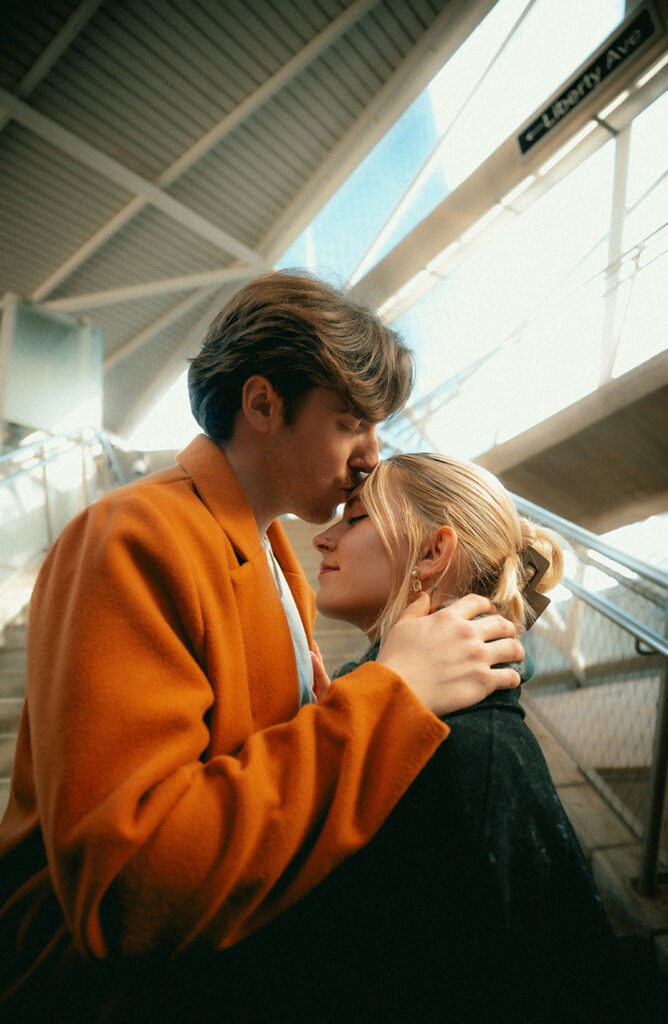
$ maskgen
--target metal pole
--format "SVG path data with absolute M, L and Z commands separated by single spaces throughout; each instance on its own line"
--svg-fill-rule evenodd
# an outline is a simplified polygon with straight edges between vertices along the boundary
M 647 791 L 647 803 L 642 842 L 640 873 L 636 886 L 641 894 L 651 897 L 657 895 L 657 870 L 668 764 L 668 659 L 664 658 L 660 680 L 653 754 Z M 666 610 L 666 633 L 668 636 L 668 604 Z
M 46 464 L 42 463 L 42 480 L 44 491 L 44 503 L 47 532 L 47 537 L 49 548 L 53 543 L 53 529 L 50 508 L 48 490 L 48 481 L 46 468 Z
M 86 462 L 86 446 L 82 442 L 81 451 L 82 475 L 82 487 L 81 485 L 83 506 L 84 510 L 89 504 L 87 483 Z

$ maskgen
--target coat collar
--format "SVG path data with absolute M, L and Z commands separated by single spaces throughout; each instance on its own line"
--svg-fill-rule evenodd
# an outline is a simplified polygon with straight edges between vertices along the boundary
M 234 471 L 222 450 L 204 434 L 199 434 L 177 457 L 177 461 L 191 478 L 201 499 L 227 535 L 242 561 L 250 561 L 261 553 L 261 542 L 255 519 L 250 505 Z M 268 528 L 268 535 L 275 553 L 284 572 L 293 573 L 301 576 L 302 572 L 280 524 L 277 519 Z
M 190 476 L 201 499 L 227 535 L 243 561 L 250 561 L 258 555 L 261 549 L 261 541 L 251 507 L 229 462 L 221 449 L 205 435 L 199 434 L 177 457 L 177 462 Z
M 250 505 L 232 467 L 221 449 L 202 433 L 196 437 L 177 457 L 177 462 L 190 477 L 200 498 L 233 545 L 240 562 L 249 562 L 261 556 L 263 563 L 265 557 L 255 519 Z M 310 646 L 312 639 L 312 625 L 315 614 L 313 593 L 280 524 L 276 519 L 269 527 L 268 536 L 297 604 Z

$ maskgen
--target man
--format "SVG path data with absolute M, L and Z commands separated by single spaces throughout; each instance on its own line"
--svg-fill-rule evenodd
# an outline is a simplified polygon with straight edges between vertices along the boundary
M 6 1019 L 101 1020 L 115 999 L 120 1020 L 150 1019 L 165 981 L 206 962 L 209 980 L 243 976 L 244 950 L 253 950 L 254 935 L 271 936 L 263 957 L 282 954 L 271 929 L 294 920 L 289 908 L 316 907 L 309 928 L 318 930 L 317 887 L 368 843 L 449 732 L 438 716 L 520 682 L 514 669 L 490 667 L 524 657 L 511 624 L 492 614 L 490 602 L 472 596 L 430 617 L 425 596 L 389 634 L 377 660 L 338 680 L 319 704 L 311 693 L 312 595 L 276 519 L 287 512 L 325 523 L 378 458 L 374 423 L 400 409 L 411 389 L 411 357 L 396 335 L 343 295 L 307 276 L 277 273 L 246 284 L 216 318 L 188 375 L 193 411 L 204 431 L 178 458 L 178 466 L 121 489 L 89 508 L 64 530 L 45 562 L 32 599 L 28 648 L 28 683 L 8 811 L 0 829 L 0 927 Z

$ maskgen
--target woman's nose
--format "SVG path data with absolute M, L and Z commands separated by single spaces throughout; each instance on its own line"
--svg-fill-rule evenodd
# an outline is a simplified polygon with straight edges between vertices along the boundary
M 313 539 L 313 543 L 317 550 L 331 550 L 334 548 L 334 544 L 328 535 L 328 531 L 323 531 L 315 536 Z
M 314 537 L 314 546 L 320 551 L 333 551 L 336 546 L 336 530 L 334 526 L 329 526 Z

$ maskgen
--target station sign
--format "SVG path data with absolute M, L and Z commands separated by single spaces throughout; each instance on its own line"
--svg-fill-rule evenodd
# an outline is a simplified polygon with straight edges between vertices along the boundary
M 660 24 L 656 15 L 651 7 L 646 7 L 629 20 L 624 26 L 586 67 L 559 94 L 517 138 L 522 154 L 527 152 L 586 98 L 596 91 L 608 77 L 635 55 L 639 48 L 659 32 Z

